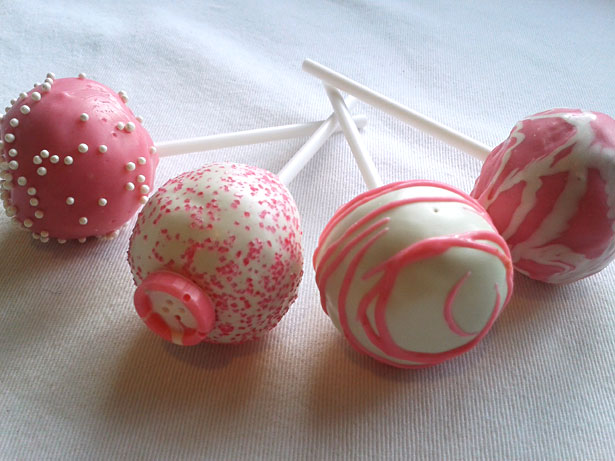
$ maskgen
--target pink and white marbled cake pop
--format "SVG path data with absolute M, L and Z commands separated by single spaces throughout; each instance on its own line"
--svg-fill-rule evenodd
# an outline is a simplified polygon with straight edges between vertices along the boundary
M 314 258 L 317 284 L 320 290 L 322 306 L 333 322 L 354 348 L 380 361 L 397 367 L 412 368 L 434 365 L 463 353 L 474 347 L 487 332 L 510 298 L 513 287 L 513 269 L 507 245 L 495 229 L 484 209 L 471 197 L 449 186 L 429 181 L 406 181 L 379 187 L 360 195 L 337 211 L 322 233 Z
M 569 283 L 596 273 L 605 267 L 615 256 L 615 120 L 605 114 L 571 109 L 554 109 L 531 116 L 518 122 L 506 140 L 494 149 L 485 162 L 472 194 L 488 211 L 495 225 L 508 243 L 516 269 L 534 279 L 552 283 Z
M 158 158 L 150 136 L 127 106 L 125 92 L 116 93 L 100 83 L 87 79 L 82 75 L 78 78 L 55 79 L 50 73 L 44 83 L 36 86 L 28 93 L 23 93 L 8 107 L 0 125 L 2 197 L 6 213 L 43 242 L 56 237 L 61 243 L 71 238 L 83 241 L 89 236 L 111 237 L 117 234 L 117 230 L 128 221 L 145 201 L 153 184 Z
M 164 338 L 179 344 L 190 345 L 203 341 L 217 343 L 238 343 L 258 338 L 277 324 L 296 298 L 303 265 L 299 214 L 290 193 L 274 174 L 256 167 L 230 163 L 214 163 L 183 174 L 169 181 L 152 196 L 140 213 L 130 241 L 129 261 L 137 288 L 135 305 L 139 314 L 150 328 Z M 202 300 L 193 302 L 197 294 Z

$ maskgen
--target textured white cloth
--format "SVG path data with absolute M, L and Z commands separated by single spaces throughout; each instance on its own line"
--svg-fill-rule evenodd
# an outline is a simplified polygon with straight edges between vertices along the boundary
M 0 216 L 0 459 L 13 459 L 615 459 L 615 266 L 569 286 L 549 286 L 516 275 L 514 298 L 485 339 L 473 351 L 437 367 L 409 372 L 382 365 L 353 351 L 320 308 L 311 259 L 319 234 L 336 209 L 365 189 L 343 137 L 336 134 L 290 186 L 302 215 L 306 263 L 298 300 L 279 325 L 262 341 L 233 347 L 205 345 L 183 349 L 166 343 L 146 329 L 131 305 L 134 289 L 126 259 L 130 226 L 115 241 L 42 245 Z M 52 71 L 60 78 L 83 72 L 113 88 L 127 90 L 131 107 L 157 141 L 326 118 L 331 109 L 320 83 L 301 71 L 301 61 L 308 56 L 487 144 L 497 145 L 521 117 L 553 107 L 580 107 L 615 115 L 615 6 L 608 0 L 541 2 L 532 1 L 289 1 L 198 0 L 177 2 L 127 2 L 3 1 L 0 8 L 0 97 L 5 103 Z M 364 139 L 385 182 L 404 179 L 434 179 L 470 191 L 481 163 L 361 103 L 354 111 L 370 116 Z M 278 171 L 304 139 L 180 156 L 161 160 L 155 185 L 211 160 L 233 160 Z

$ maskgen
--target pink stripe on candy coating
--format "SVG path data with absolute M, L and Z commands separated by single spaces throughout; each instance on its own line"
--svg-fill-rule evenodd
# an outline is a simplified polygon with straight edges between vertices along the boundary
M 605 114 L 567 109 L 552 109 L 529 117 L 517 123 L 506 140 L 494 149 L 485 162 L 472 194 L 491 214 L 494 224 L 508 242 L 516 269 L 534 279 L 551 283 L 569 283 L 593 274 L 605 267 L 615 256 L 615 120 Z
M 429 181 L 406 181 L 392 184 L 371 190 L 357 197 L 339 209 L 326 226 L 319 239 L 319 244 L 314 256 L 315 278 L 321 294 L 321 302 L 326 313 L 328 300 L 333 303 L 329 308 L 336 308 L 340 328 L 352 346 L 359 351 L 390 365 L 406 368 L 414 368 L 432 365 L 451 358 L 472 348 L 486 333 L 510 298 L 512 292 L 513 272 L 507 245 L 495 231 L 474 231 L 428 238 L 403 249 L 387 259 L 369 267 L 368 252 L 378 242 L 388 238 L 390 217 L 385 214 L 398 208 L 423 202 L 444 202 L 465 205 L 492 226 L 490 219 L 478 202 L 448 186 Z M 499 259 L 505 270 L 506 297 L 502 300 L 497 283 L 493 288 L 495 292 L 495 302 L 483 327 L 475 333 L 464 332 L 454 321 L 452 311 L 454 301 L 463 283 L 471 276 L 469 271 L 451 286 L 442 307 L 443 321 L 455 336 L 467 336 L 469 341 L 453 349 L 435 353 L 411 351 L 399 346 L 390 333 L 386 315 L 390 296 L 394 289 L 401 270 L 411 264 L 438 256 L 453 248 L 467 248 L 485 252 Z M 457 197 L 440 196 L 403 198 L 387 202 L 359 217 L 331 242 L 332 235 L 345 218 L 360 207 L 390 192 L 418 186 L 439 188 L 455 193 Z M 349 298 L 353 289 L 365 285 L 365 290 L 358 300 L 356 318 L 348 318 Z M 343 278 L 334 283 L 340 288 L 337 296 L 334 289 L 328 296 L 329 285 L 333 282 L 333 273 L 344 270 Z M 353 325 L 360 325 L 368 344 L 355 335 Z M 372 305 L 375 325 L 371 323 L 368 314 Z M 359 267 L 368 263 L 362 274 L 358 273 Z M 374 277 L 378 277 L 373 285 L 368 285 Z

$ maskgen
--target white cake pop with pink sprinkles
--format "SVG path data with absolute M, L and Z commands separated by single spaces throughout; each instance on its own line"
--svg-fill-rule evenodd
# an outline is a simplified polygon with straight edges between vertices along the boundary
M 289 192 L 276 175 L 260 168 L 231 163 L 213 163 L 171 179 L 153 195 L 140 213 L 130 241 L 129 261 L 137 288 L 135 303 L 138 313 L 149 327 L 165 339 L 185 346 L 201 342 L 236 343 L 257 339 L 277 324 L 297 296 L 297 290 L 302 274 L 301 231 L 298 210 Z
M 45 82 L 24 93 L 8 107 L 0 125 L 2 197 L 6 213 L 43 242 L 55 237 L 62 243 L 69 239 L 85 240 L 89 236 L 113 237 L 146 200 L 153 183 L 158 156 L 148 133 L 126 105 L 126 92 L 117 93 L 80 73 L 79 78 L 56 78 L 49 73 Z

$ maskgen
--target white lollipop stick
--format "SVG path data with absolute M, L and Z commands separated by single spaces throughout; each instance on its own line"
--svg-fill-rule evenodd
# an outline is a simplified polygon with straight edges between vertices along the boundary
M 448 144 L 484 161 L 491 151 L 489 147 L 457 131 L 447 127 L 365 86 L 314 61 L 307 59 L 303 63 L 303 70 L 330 85 L 340 89 L 410 125 L 427 133 L 443 141 Z
M 365 182 L 369 189 L 373 189 L 382 186 L 383 182 L 370 156 L 364 146 L 356 125 L 352 119 L 351 115 L 339 91 L 331 86 L 325 85 L 325 90 L 330 101 L 339 120 L 339 123 L 346 138 Z
M 283 184 L 288 185 L 310 160 L 335 131 L 339 131 L 338 119 L 335 112 L 334 112 L 322 123 L 309 139 L 286 164 L 277 175 Z M 362 128 L 367 124 L 367 118 L 363 115 L 353 118 L 353 124 L 356 120 L 357 126 Z M 351 106 L 355 104 L 357 100 L 351 96 L 347 98 L 346 103 Z
M 326 121 L 322 120 L 320 121 L 301 124 L 295 124 L 249 130 L 230 133 L 226 133 L 207 136 L 156 143 L 156 149 L 159 156 L 163 157 L 218 149 L 290 139 L 314 135 L 315 131 Z M 335 125 L 334 132 L 339 131 L 339 127 Z

